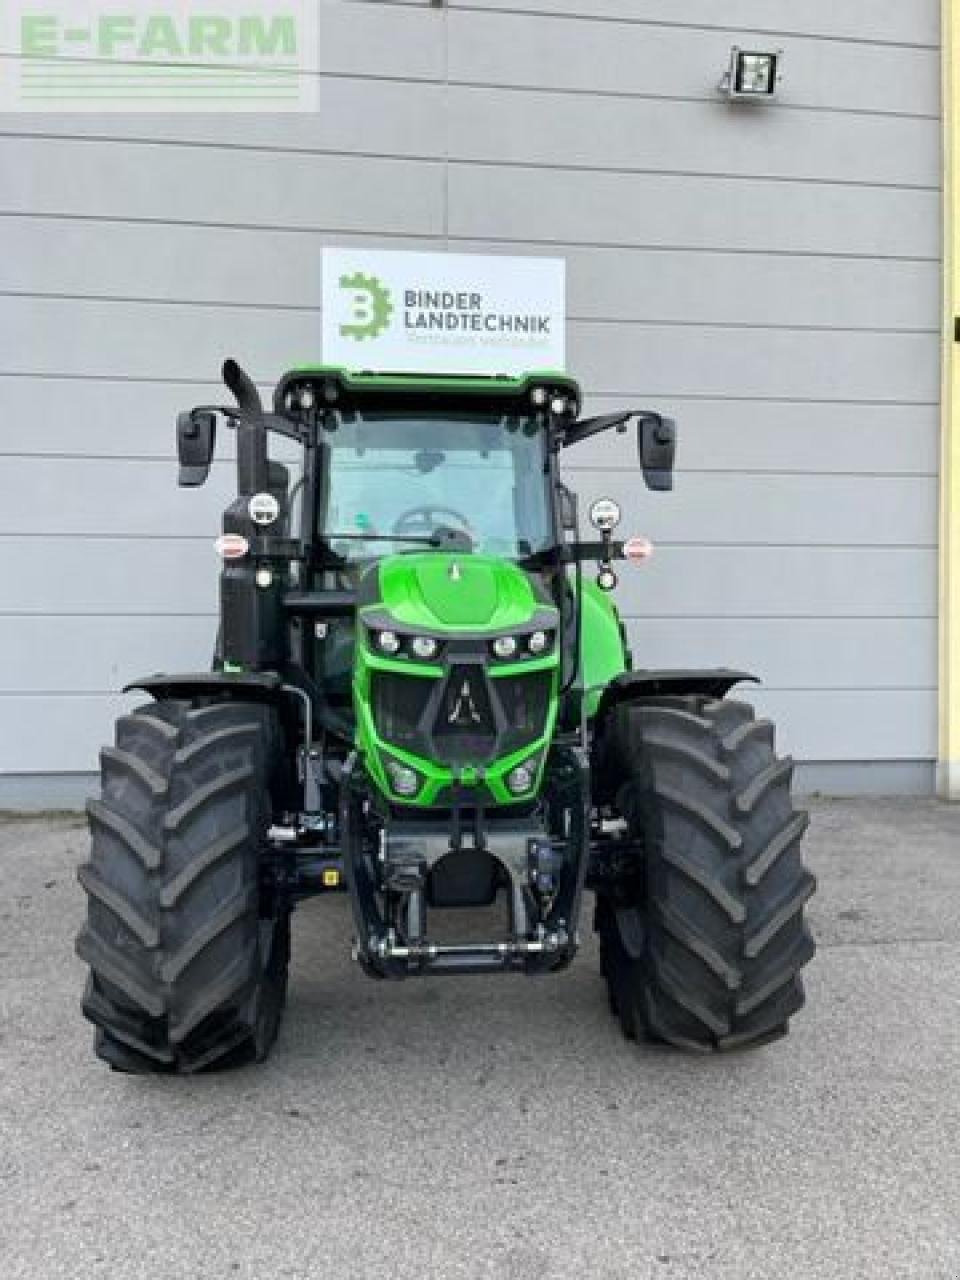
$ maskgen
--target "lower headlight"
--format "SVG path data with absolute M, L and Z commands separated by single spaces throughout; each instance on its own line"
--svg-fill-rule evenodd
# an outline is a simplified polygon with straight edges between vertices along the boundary
M 551 642 L 551 638 L 550 633 L 542 630 L 538 630 L 533 632 L 528 638 L 527 645 L 529 652 L 535 656 L 541 655 L 549 649 Z
M 536 759 L 517 766 L 508 773 L 506 781 L 508 789 L 515 795 L 520 795 L 530 791 L 534 784 L 536 776 Z
M 392 761 L 387 763 L 387 771 L 392 788 L 397 795 L 408 797 L 416 795 L 420 788 L 420 776 L 415 770 L 407 766 Z

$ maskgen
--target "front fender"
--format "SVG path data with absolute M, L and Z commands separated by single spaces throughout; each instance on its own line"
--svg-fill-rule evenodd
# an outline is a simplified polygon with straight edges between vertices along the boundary
M 156 674 L 138 679 L 124 686 L 123 692 L 144 691 L 158 700 L 167 698 L 190 700 L 201 697 L 227 697 L 236 696 L 249 701 L 278 702 L 283 695 L 283 681 L 277 673 L 247 672 L 224 672 L 214 671 L 200 673 Z
M 744 682 L 760 683 L 758 677 L 746 672 L 723 668 L 710 669 L 654 669 L 626 671 L 612 679 L 604 690 L 597 711 L 597 725 L 616 705 L 652 697 L 697 695 L 722 699 L 736 684 Z

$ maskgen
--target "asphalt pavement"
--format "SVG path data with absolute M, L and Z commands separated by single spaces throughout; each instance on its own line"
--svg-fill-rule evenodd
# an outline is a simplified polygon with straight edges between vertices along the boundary
M 86 855 L 86 831 L 79 818 L 0 819 L 0 1265 L 2 1280 L 191 1280 L 303 1278 L 385 1280 L 577 1278 L 631 1280 L 960 1280 L 960 807 L 873 799 L 814 802 L 808 857 L 821 882 L 811 913 L 821 949 L 807 976 L 809 1004 L 787 1039 L 757 1052 L 703 1059 L 623 1040 L 607 1009 L 591 935 L 572 971 L 554 978 L 442 978 L 391 985 L 367 980 L 350 961 L 347 903 L 339 898 L 311 903 L 296 914 L 290 1000 L 280 1040 L 268 1064 L 201 1078 L 134 1078 L 112 1073 L 92 1056 L 91 1029 L 78 1012 L 83 969 L 72 953 L 83 906 L 74 868 Z

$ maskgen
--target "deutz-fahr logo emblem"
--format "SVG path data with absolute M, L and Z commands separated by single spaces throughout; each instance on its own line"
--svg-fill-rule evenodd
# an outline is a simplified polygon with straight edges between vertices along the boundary
M 389 290 L 374 276 L 357 273 L 341 275 L 339 282 L 341 290 L 351 295 L 350 302 L 350 317 L 348 321 L 340 324 L 340 335 L 361 341 L 378 337 L 390 326 L 394 308 Z
M 481 723 L 481 716 L 474 700 L 473 693 L 469 679 L 464 679 L 461 688 L 448 717 L 448 724 L 461 727 L 470 726 Z

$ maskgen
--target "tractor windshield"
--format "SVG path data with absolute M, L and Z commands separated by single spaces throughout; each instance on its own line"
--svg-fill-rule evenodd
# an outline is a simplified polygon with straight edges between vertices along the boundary
M 546 549 L 554 542 L 543 431 L 529 417 L 446 413 L 442 416 L 397 412 L 331 414 L 322 439 L 324 450 L 323 485 L 319 507 L 320 535 L 333 551 L 345 560 L 363 560 L 404 551 L 416 551 L 451 536 L 472 550 L 516 560 Z

